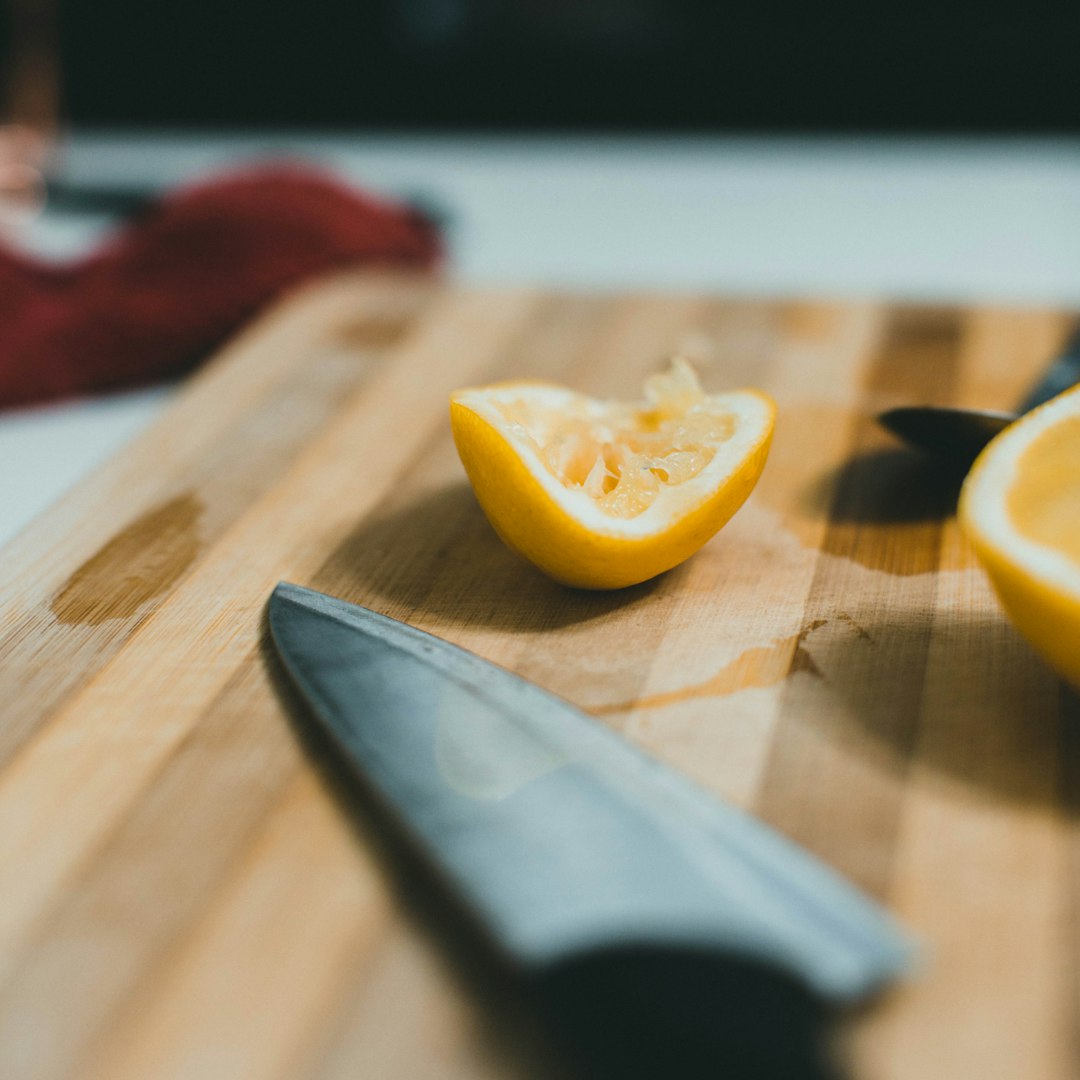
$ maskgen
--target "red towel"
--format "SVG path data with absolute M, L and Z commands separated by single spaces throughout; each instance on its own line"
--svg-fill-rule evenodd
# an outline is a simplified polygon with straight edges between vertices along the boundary
M 309 169 L 290 166 L 250 170 L 184 189 L 153 204 L 95 254 L 76 263 L 60 266 L 42 263 L 0 246 L 0 407 L 121 388 L 175 377 L 194 367 L 267 302 L 304 279 L 335 268 L 360 264 L 428 268 L 437 262 L 442 249 L 436 228 L 414 210 L 370 198 Z

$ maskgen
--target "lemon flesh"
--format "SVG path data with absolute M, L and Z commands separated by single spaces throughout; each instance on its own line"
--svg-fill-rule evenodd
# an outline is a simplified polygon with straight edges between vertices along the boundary
M 959 509 L 960 521 L 987 571 L 1008 616 L 1044 659 L 1074 686 L 1080 687 L 1080 391 L 1069 391 L 1012 425 L 984 449 L 964 484 Z
M 1027 448 L 1017 466 L 1017 474 L 1025 478 L 1022 483 L 1014 483 L 1008 495 L 1008 514 L 1022 536 L 1070 558 L 1080 569 L 1080 416 L 1069 418 L 1041 433 Z
M 457 391 L 451 399 L 451 422 L 458 451 L 480 504 L 499 535 L 512 548 L 559 582 L 585 588 L 617 588 L 646 580 L 684 561 L 713 535 L 746 499 L 765 464 L 776 409 L 767 397 L 753 390 L 713 396 L 703 392 L 689 364 L 676 360 L 668 373 L 648 379 L 643 403 L 604 402 L 552 384 L 515 382 Z

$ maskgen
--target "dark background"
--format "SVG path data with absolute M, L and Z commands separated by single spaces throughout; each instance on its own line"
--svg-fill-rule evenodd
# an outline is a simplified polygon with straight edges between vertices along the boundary
M 1057 132 L 1080 130 L 1080 2 L 1076 0 L 943 0 L 798 2 L 794 0 L 421 0 L 60 0 L 56 16 L 63 115 L 73 123 L 100 126 L 294 127 L 387 129 L 893 131 Z

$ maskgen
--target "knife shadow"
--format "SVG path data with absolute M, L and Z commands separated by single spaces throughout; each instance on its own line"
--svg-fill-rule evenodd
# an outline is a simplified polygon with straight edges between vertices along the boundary
M 960 489 L 968 469 L 949 462 L 936 460 L 913 449 L 892 446 L 858 452 L 837 467 L 820 475 L 799 494 L 800 508 L 807 516 L 836 523 L 899 525 L 941 521 L 955 513 Z
M 599 592 L 576 589 L 555 583 L 506 547 L 486 520 L 467 483 L 453 483 L 399 504 L 393 502 L 361 521 L 323 564 L 311 584 L 353 602 L 410 613 L 408 620 L 433 625 L 480 625 L 525 632 L 553 629 L 599 618 L 649 597 L 660 578 L 625 589 Z
M 498 948 L 472 912 L 422 852 L 394 812 L 341 755 L 292 684 L 273 647 L 264 616 L 261 644 L 271 682 L 302 748 L 342 808 L 358 843 L 380 863 L 401 912 L 431 945 L 433 953 L 473 1007 L 481 1035 L 506 1076 L 527 1080 L 642 1080 L 735 1077 L 744 1080 L 841 1080 L 837 1067 L 829 1061 L 824 1037 L 827 1015 L 822 1005 L 785 973 L 745 958 L 686 949 L 611 946 L 582 952 L 544 970 L 524 970 Z

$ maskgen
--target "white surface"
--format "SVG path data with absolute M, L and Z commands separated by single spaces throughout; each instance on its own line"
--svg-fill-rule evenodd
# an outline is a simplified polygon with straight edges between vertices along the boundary
M 0 545 L 12 537 L 20 528 L 57 499 L 81 477 L 98 466 L 158 416 L 172 392 L 157 388 L 82 402 L 42 406 L 0 414 L 0 461 L 5 462 L 0 474 Z
M 326 136 L 117 136 L 84 134 L 72 139 L 62 155 L 65 180 L 158 188 L 258 157 L 298 154 L 327 164 L 374 191 L 420 197 L 449 212 L 450 270 L 460 279 L 485 282 L 526 281 L 576 286 L 677 288 L 775 295 L 874 296 L 932 300 L 1080 305 L 1080 143 L 1066 140 L 926 141 L 747 139 L 675 139 Z M 0 415 L 0 454 L 19 475 L 0 488 L 0 542 L 9 537 L 71 482 L 156 416 L 166 397 L 154 393 L 87 405 Z M 62 256 L 86 248 L 106 225 L 102 221 L 53 215 L 21 238 L 40 253 Z
M 295 152 L 326 162 L 373 189 L 428 197 L 450 210 L 454 267 L 463 278 L 613 286 L 644 285 L 756 292 L 1055 302 L 1080 302 L 1080 141 L 827 141 L 748 139 L 573 139 L 362 137 L 349 138 L 129 137 L 85 136 L 73 141 L 64 159 L 71 180 L 161 185 L 193 178 L 236 161 Z

